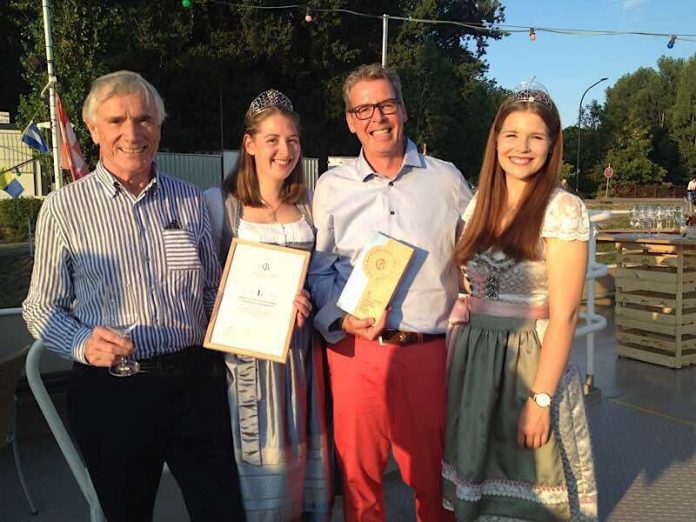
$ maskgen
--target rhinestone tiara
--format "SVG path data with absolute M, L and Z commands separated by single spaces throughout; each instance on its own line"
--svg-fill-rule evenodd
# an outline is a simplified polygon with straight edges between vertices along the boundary
M 508 99 L 509 102 L 521 102 L 532 103 L 536 102 L 544 105 L 553 111 L 554 104 L 546 88 L 541 83 L 535 82 L 533 78 L 530 80 L 524 81 L 516 88 Z
M 247 116 L 252 117 L 264 110 L 273 107 L 280 107 L 290 112 L 294 112 L 294 108 L 292 102 L 286 95 L 279 91 L 274 89 L 269 89 L 258 95 L 251 103 L 247 111 Z

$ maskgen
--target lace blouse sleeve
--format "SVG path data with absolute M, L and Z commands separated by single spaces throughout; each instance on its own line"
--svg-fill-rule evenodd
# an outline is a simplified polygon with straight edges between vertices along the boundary
M 578 240 L 586 242 L 589 238 L 589 224 L 588 215 L 586 207 L 580 198 L 572 194 L 559 190 L 552 197 L 547 208 L 542 229 L 541 236 L 545 238 L 553 238 L 568 241 Z

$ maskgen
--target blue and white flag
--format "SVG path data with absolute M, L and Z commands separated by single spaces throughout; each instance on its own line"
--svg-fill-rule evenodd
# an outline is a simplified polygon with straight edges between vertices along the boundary
M 20 196 L 25 191 L 23 186 L 16 177 L 15 173 L 10 170 L 5 169 L 4 165 L 0 165 L 0 189 L 8 193 L 11 197 L 16 198 Z
M 47 145 L 43 139 L 39 130 L 35 123 L 32 120 L 24 131 L 21 137 L 22 142 L 35 149 L 42 153 L 48 153 L 49 150 Z

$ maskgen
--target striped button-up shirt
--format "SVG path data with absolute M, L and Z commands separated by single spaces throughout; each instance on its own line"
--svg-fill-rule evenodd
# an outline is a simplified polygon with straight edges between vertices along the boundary
M 62 356 L 86 363 L 84 349 L 94 327 L 100 325 L 122 328 L 135 325 L 130 334 L 135 347 L 134 358 L 145 359 L 160 354 L 176 352 L 187 346 L 202 343 L 208 318 L 213 305 L 220 276 L 220 265 L 212 243 L 209 219 L 202 195 L 195 187 L 161 173 L 153 165 L 153 179 L 137 197 L 130 193 L 100 163 L 90 175 L 47 196 L 37 222 L 35 262 L 29 294 L 23 305 L 23 314 L 32 335 L 45 341 L 47 346 Z

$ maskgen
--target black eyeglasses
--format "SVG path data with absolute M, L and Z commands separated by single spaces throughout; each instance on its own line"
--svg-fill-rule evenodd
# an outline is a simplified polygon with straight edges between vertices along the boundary
M 375 109 L 379 109 L 383 115 L 390 115 L 396 113 L 401 102 L 396 99 L 389 99 L 375 104 L 368 104 L 360 105 L 347 111 L 355 115 L 355 117 L 361 120 L 366 120 L 372 118 Z

